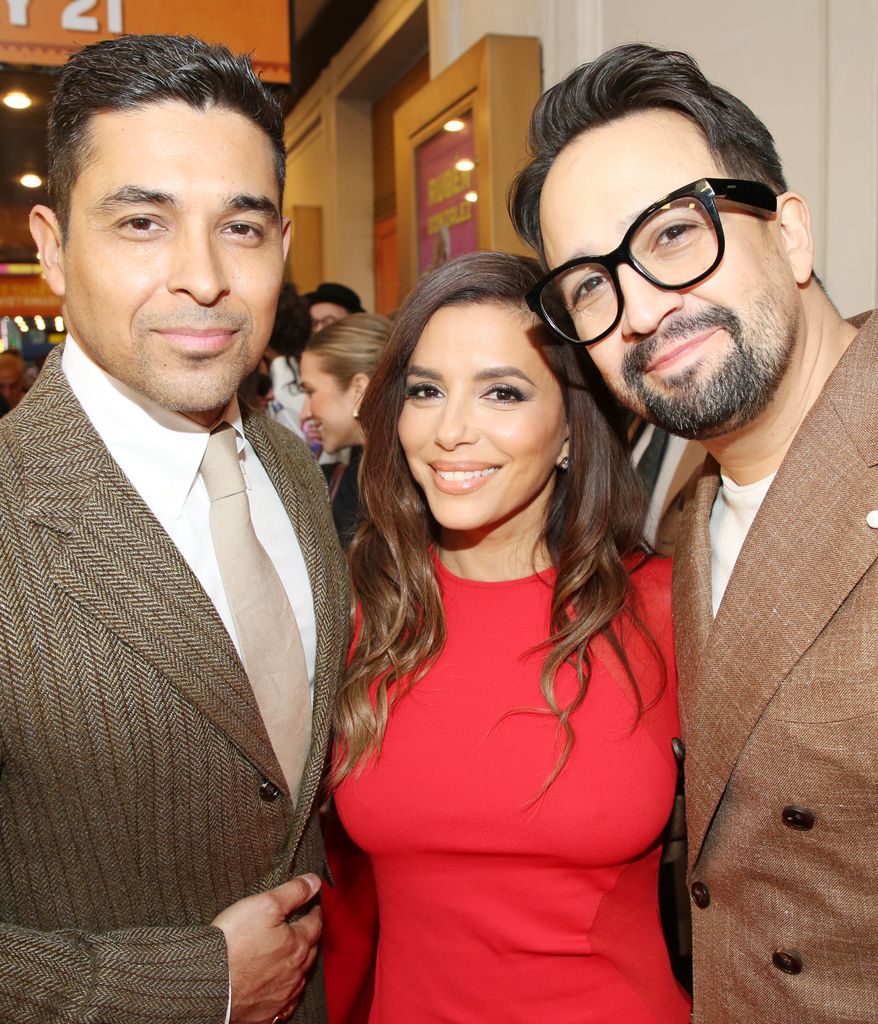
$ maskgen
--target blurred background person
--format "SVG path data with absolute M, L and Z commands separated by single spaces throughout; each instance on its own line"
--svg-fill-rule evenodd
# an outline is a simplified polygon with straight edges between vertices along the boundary
M 537 261 L 498 253 L 473 253 L 449 262 L 422 279 L 403 305 L 360 411 L 365 440 L 360 478 L 365 517 L 349 551 L 359 611 L 355 646 L 336 713 L 335 800 L 343 825 L 369 856 L 376 880 L 380 927 L 372 1020 L 384 1023 L 461 1020 L 611 1024 L 685 1024 L 690 1002 L 672 974 L 659 919 L 657 885 L 661 840 L 673 803 L 678 773 L 671 740 L 679 734 L 670 607 L 670 562 L 649 556 L 642 546 L 645 493 L 628 456 L 620 413 L 583 350 L 559 343 L 526 308 L 523 296 L 542 277 Z
M 322 282 L 315 291 L 307 293 L 305 298 L 309 306 L 312 332 L 316 333 L 329 325 L 352 314 L 364 312 L 359 296 L 350 288 L 341 284 L 330 282 Z
M 262 414 L 268 414 L 274 401 L 274 394 L 268 358 L 263 357 L 257 366 L 242 382 L 238 390 L 238 399 L 254 412 Z
M 377 314 L 356 313 L 327 325 L 309 339 L 301 356 L 301 384 L 305 397 L 301 413 L 302 419 L 313 422 L 324 451 L 330 456 L 350 448 L 349 462 L 323 466 L 330 492 L 333 516 L 343 545 L 346 549 L 356 529 L 359 517 L 359 492 L 357 478 L 363 441 L 363 433 L 358 420 L 359 406 L 385 346 L 392 326 L 390 320 Z
M 25 392 L 25 364 L 20 354 L 12 350 L 0 352 L 0 394 L 10 410 L 15 408 L 24 396 Z
M 294 283 L 286 281 L 281 289 L 273 331 L 266 351 L 269 367 L 273 397 L 267 408 L 268 415 L 300 437 L 305 437 L 301 424 L 301 409 L 304 402 L 300 381 L 299 359 L 311 332 L 311 321 L 308 303 L 299 293 Z

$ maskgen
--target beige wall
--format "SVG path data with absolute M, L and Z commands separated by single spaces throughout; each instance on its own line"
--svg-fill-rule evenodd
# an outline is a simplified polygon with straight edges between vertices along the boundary
M 718 0 L 486 0 L 429 0 L 431 74 L 435 76 L 488 31 L 538 35 L 543 45 L 544 87 L 559 81 L 570 69 L 616 43 L 637 40 L 687 50 L 697 58 L 708 76 L 741 97 L 764 120 L 776 138 L 791 186 L 805 195 L 812 208 L 817 246 L 817 268 L 843 315 L 878 305 L 878 0 Z
M 379 0 L 365 21 L 286 118 L 286 143 L 288 152 L 285 208 L 288 213 L 296 206 L 316 206 L 322 210 L 323 280 L 342 282 L 356 290 L 366 309 L 374 309 L 374 204 L 371 107 L 417 60 L 427 48 L 426 0 Z

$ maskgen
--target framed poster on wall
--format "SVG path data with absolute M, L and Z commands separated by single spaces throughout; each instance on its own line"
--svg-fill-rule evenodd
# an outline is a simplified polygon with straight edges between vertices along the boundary
M 526 157 L 526 138 L 530 115 L 541 89 L 539 40 L 531 37 L 488 35 L 401 106 L 394 115 L 394 132 L 401 298 L 408 292 L 419 276 L 442 262 L 467 251 L 491 249 L 523 252 L 506 211 L 505 198 L 507 185 Z
M 418 270 L 419 275 L 458 255 L 478 249 L 477 223 L 478 213 L 477 177 L 471 111 L 467 111 L 456 118 L 450 120 L 436 133 L 415 148 L 417 215 Z

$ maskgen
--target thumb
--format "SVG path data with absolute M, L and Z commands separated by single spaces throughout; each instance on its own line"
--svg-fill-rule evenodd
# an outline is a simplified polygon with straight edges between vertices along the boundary
M 295 877 L 275 888 L 272 893 L 278 902 L 284 916 L 308 901 L 318 892 L 321 886 L 320 879 L 315 875 L 311 873 Z

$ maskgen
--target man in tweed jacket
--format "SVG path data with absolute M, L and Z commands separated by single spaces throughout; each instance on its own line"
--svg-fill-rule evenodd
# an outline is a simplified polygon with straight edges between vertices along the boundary
M 61 299 L 70 334 L 63 352 L 55 352 L 26 400 L 0 427 L 0 1020 L 49 1024 L 324 1021 L 325 1005 L 317 949 L 321 912 L 313 903 L 325 865 L 315 810 L 327 753 L 333 698 L 347 646 L 348 584 L 319 469 L 304 446 L 279 426 L 237 410 L 236 387 L 259 360 L 272 326 L 289 233 L 281 214 L 284 156 L 282 114 L 245 59 L 189 38 L 125 37 L 81 50 L 63 69 L 50 116 L 50 207 L 36 207 L 30 220 L 47 279 Z M 313 694 L 312 728 L 299 787 L 288 786 L 223 614 L 222 595 L 209 571 L 213 553 L 199 468 L 211 425 L 223 420 L 235 427 L 257 535 L 261 514 L 270 527 L 264 541 L 299 622 Z
M 813 274 L 813 245 L 807 204 L 787 186 L 770 133 L 740 100 L 707 82 L 688 56 L 631 43 L 607 52 L 546 94 L 534 114 L 531 132 L 533 159 L 514 185 L 511 204 L 519 230 L 558 272 L 531 300 L 558 330 L 589 347 L 590 355 L 622 403 L 670 432 L 702 441 L 709 455 L 683 514 L 674 575 L 674 606 L 686 780 L 694 969 L 694 1020 L 701 1024 L 858 1024 L 878 1020 L 878 817 L 875 797 L 878 772 L 878 374 L 878 312 L 843 321 Z

